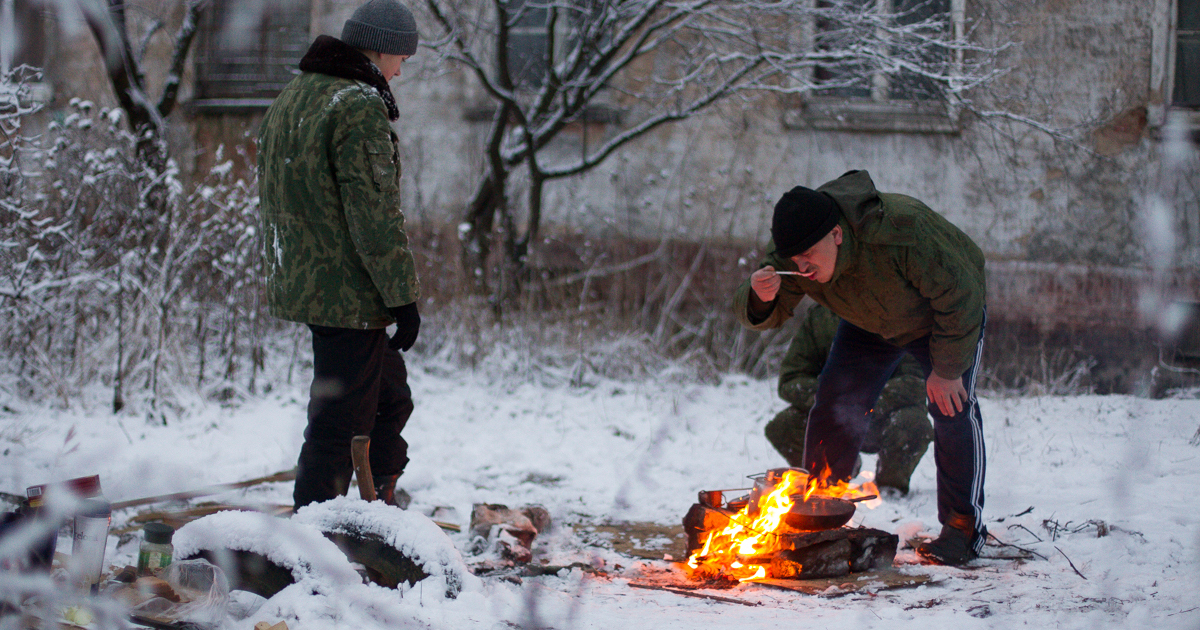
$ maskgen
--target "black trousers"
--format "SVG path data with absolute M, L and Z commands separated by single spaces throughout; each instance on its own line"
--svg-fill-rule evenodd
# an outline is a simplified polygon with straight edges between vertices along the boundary
M 309 325 L 313 335 L 314 373 L 308 409 L 308 422 L 299 458 L 293 498 L 296 509 L 310 503 L 324 501 L 346 493 L 352 476 L 351 441 L 357 435 L 370 435 L 370 464 L 375 478 L 401 474 L 408 461 L 408 444 L 400 435 L 414 408 L 405 364 L 400 352 L 387 347 L 388 338 L 384 329 L 360 330 Z
M 833 479 L 848 479 L 869 427 L 870 413 L 888 377 L 905 353 L 913 354 L 928 376 L 932 371 L 928 336 L 901 347 L 887 342 L 877 335 L 842 321 L 839 326 L 826 363 L 819 377 L 815 403 L 810 413 L 805 441 L 804 466 L 816 475 L 828 468 Z M 975 387 L 983 344 L 982 330 L 973 365 L 961 376 L 969 398 L 962 411 L 948 417 L 933 403 L 927 405 L 934 422 L 934 452 L 937 469 L 938 517 L 943 524 L 956 514 L 967 517 L 974 523 L 975 533 L 972 542 L 977 552 L 983 546 L 986 536 L 981 514 L 984 503 L 985 449 L 980 412 Z

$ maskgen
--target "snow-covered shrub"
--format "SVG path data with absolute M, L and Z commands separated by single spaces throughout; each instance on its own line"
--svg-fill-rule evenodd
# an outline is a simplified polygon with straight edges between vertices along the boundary
M 253 389 L 263 353 L 256 327 L 262 323 L 258 293 L 253 184 L 234 177 L 230 161 L 220 161 L 207 178 L 193 186 L 184 185 L 173 162 L 159 173 L 137 158 L 137 138 L 125 130 L 121 109 L 97 111 L 92 103 L 76 99 L 37 135 L 21 128 L 34 112 L 33 108 L 0 105 L 0 157 L 0 223 L 4 235 L 0 247 L 0 388 L 21 397 L 54 398 L 67 405 L 90 383 L 102 383 L 111 388 L 113 409 L 126 407 L 162 414 L 183 387 L 226 398 Z M 17 102 L 21 83 L 13 78 L 0 93 L 0 102 Z

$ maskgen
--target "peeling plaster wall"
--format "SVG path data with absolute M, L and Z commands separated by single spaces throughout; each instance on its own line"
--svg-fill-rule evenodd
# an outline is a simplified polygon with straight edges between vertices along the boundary
M 1044 122 L 1066 132 L 1062 139 L 1002 117 L 981 117 L 965 111 L 957 134 L 867 133 L 798 130 L 784 125 L 785 104 L 771 97 L 747 104 L 726 103 L 702 116 L 656 130 L 583 177 L 551 183 L 547 188 L 543 234 L 561 230 L 650 239 L 668 237 L 741 243 L 750 250 L 765 243 L 773 201 L 796 184 L 815 186 L 853 168 L 869 169 L 880 188 L 918 197 L 970 233 L 993 261 L 1075 265 L 1066 269 L 1200 268 L 1200 170 L 1194 145 L 1185 145 L 1165 170 L 1163 133 L 1146 114 L 1162 101 L 1151 79 L 1163 73 L 1153 47 L 1166 41 L 1153 23 L 1165 0 L 966 0 L 969 25 L 985 42 L 1014 44 L 1005 54 L 1006 75 L 968 97 L 979 109 L 1000 111 Z M 467 112 L 490 103 L 472 77 L 423 48 L 405 65 L 403 77 L 392 84 L 403 116 L 397 126 L 403 151 L 405 209 L 410 221 L 452 225 L 460 219 L 484 168 L 482 153 L 489 124 L 466 121 Z M 57 56 L 58 107 L 75 94 L 111 106 L 91 36 L 77 24 L 65 30 Z M 181 123 L 171 138 L 186 171 L 200 165 L 216 144 L 245 143 L 254 136 L 261 114 L 214 118 L 172 116 Z M 356 0 L 314 0 L 312 34 L 339 34 L 343 22 L 360 2 Z M 616 130 L 594 125 L 574 131 L 553 147 L 548 160 L 568 159 Z M 1163 198 L 1171 242 L 1150 241 L 1151 197 Z M 171 19 L 165 27 L 173 34 L 180 12 L 157 8 Z M 149 54 L 162 57 L 170 50 L 155 37 Z M 154 81 L 162 60 L 147 65 Z M 181 101 L 184 111 L 191 87 L 185 84 Z M 514 200 L 524 191 L 516 180 Z M 1006 283 L 1003 272 L 991 282 Z
M 964 110 L 957 134 L 867 133 L 797 130 L 784 126 L 784 105 L 770 97 L 743 107 L 726 104 L 700 117 L 659 129 L 583 177 L 547 186 L 544 234 L 558 228 L 649 239 L 676 237 L 743 243 L 749 251 L 766 243 L 773 201 L 796 184 L 815 186 L 857 167 L 869 170 L 880 189 L 915 195 L 971 234 L 993 262 L 989 276 L 995 317 L 1029 322 L 1042 329 L 1082 325 L 1069 312 L 1112 314 L 1094 321 L 1096 326 L 1153 328 L 1154 304 L 1200 299 L 1196 277 L 1200 262 L 1200 166 L 1194 145 L 1185 145 L 1174 170 L 1165 169 L 1163 131 L 1148 120 L 1147 110 L 1161 101 L 1150 85 L 1157 58 L 1152 47 L 1163 40 L 1152 24 L 1158 0 L 967 1 L 968 19 L 984 41 L 1013 44 L 1004 57 L 1007 74 L 967 98 L 981 111 L 1001 111 L 1039 121 L 1064 133 L 1058 137 L 1001 116 L 980 116 Z M 420 55 L 397 94 L 406 118 L 401 125 L 406 157 L 406 193 L 425 218 L 457 221 L 484 164 L 478 157 L 489 125 L 464 122 L 464 111 L 487 100 L 461 72 L 429 67 Z M 1152 241 L 1150 200 L 1156 195 L 1166 200 L 1173 242 Z M 600 141 L 600 128 L 561 141 L 554 150 L 565 159 Z M 1131 284 L 1130 278 L 1150 278 L 1147 268 L 1167 269 L 1177 277 L 1170 283 Z M 1054 282 L 1029 281 L 1031 263 L 1040 279 L 1055 267 Z M 1150 295 L 1168 285 L 1164 295 Z
M 913 194 L 967 230 L 993 258 L 1117 265 L 1145 262 L 1140 225 L 1145 198 L 1161 178 L 1158 142 L 1146 122 L 1151 66 L 1151 2 L 1060 0 L 1041 2 L 968 2 L 968 8 L 985 38 L 1018 43 L 1005 57 L 1012 71 L 981 93 L 969 96 L 981 106 L 1044 121 L 1066 131 L 1078 146 L 1004 119 L 963 114 L 961 134 L 852 133 L 785 129 L 780 105 L 770 98 L 741 110 L 729 106 L 655 132 L 580 179 L 553 183 L 547 190 L 547 221 L 598 232 L 653 238 L 661 235 L 763 241 L 773 200 L 796 183 L 815 186 L 852 168 L 868 168 L 882 189 Z M 409 181 L 425 212 L 452 220 L 469 197 L 482 161 L 477 157 L 488 125 L 463 120 L 466 108 L 487 103 L 460 72 L 422 66 L 419 54 L 396 93 L 405 115 L 400 127 L 406 152 L 406 175 L 422 172 Z M 564 157 L 579 151 L 584 139 L 578 134 L 556 148 Z M 1195 262 L 1196 242 L 1190 242 L 1187 261 Z
M 771 97 L 743 106 L 725 105 L 697 118 L 660 129 L 581 178 L 551 183 L 547 190 L 547 225 L 652 239 L 664 236 L 762 242 L 774 199 L 795 184 L 815 186 L 855 167 L 870 170 L 881 189 L 913 194 L 970 232 L 992 258 L 1121 266 L 1145 263 L 1143 217 L 1147 196 L 1168 185 L 1182 236 L 1179 263 L 1198 264 L 1195 183 L 1164 176 L 1157 130 L 1147 125 L 1146 109 L 1159 101 L 1149 88 L 1154 64 L 1152 16 L 1156 0 L 967 0 L 969 24 L 985 42 L 1014 42 L 1004 59 L 1009 73 L 969 98 L 983 109 L 999 110 L 1045 122 L 1065 131 L 1078 146 L 1009 120 L 962 114 L 960 134 L 860 133 L 788 129 L 782 122 L 785 105 Z M 466 111 L 489 102 L 472 77 L 439 61 L 424 48 L 405 67 L 404 76 L 393 85 L 403 116 L 398 126 L 404 152 L 406 208 L 420 220 L 457 222 L 484 165 L 481 154 L 489 124 L 466 121 Z M 77 20 L 64 26 L 53 74 L 58 90 L 55 108 L 78 94 L 108 107 L 114 104 L 89 32 Z M 172 116 L 193 129 L 191 134 L 171 138 L 187 171 L 219 144 L 244 143 L 254 135 L 260 115 L 188 118 L 181 112 Z M 339 34 L 342 23 L 359 4 L 356 0 L 313 0 L 313 34 Z M 554 150 L 565 159 L 600 141 L 605 129 L 593 126 L 560 142 Z M 147 74 L 154 95 L 169 46 L 161 31 L 148 52 Z M 166 16 L 165 32 L 173 33 L 182 12 L 163 0 L 151 0 L 151 14 Z M 184 82 L 181 111 L 190 95 L 190 83 Z

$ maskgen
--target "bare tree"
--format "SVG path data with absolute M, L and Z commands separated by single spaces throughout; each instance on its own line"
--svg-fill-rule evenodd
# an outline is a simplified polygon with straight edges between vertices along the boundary
M 485 147 L 486 164 L 463 217 L 463 270 L 476 280 L 477 290 L 507 297 L 518 291 L 525 260 L 540 228 L 544 188 L 548 182 L 579 175 L 658 127 L 690 118 L 723 101 L 772 94 L 798 95 L 819 90 L 874 89 L 880 76 L 914 78 L 949 100 L 999 74 L 993 63 L 1000 49 L 972 44 L 961 28 L 955 29 L 946 12 L 926 11 L 936 0 L 894 2 L 906 9 L 885 12 L 862 0 L 788 0 L 766 1 L 694 0 L 493 0 L 485 5 L 474 0 L 426 0 L 427 17 L 438 29 L 428 45 L 445 57 L 464 66 L 496 105 Z M 569 125 L 588 119 L 605 99 L 618 101 L 625 119 L 621 128 L 568 161 L 551 163 L 546 151 Z M 491 286 L 487 264 L 497 232 L 501 235 L 506 272 L 499 286 Z M 528 196 L 524 203 L 524 226 L 519 230 L 512 181 L 518 171 L 528 179 Z M 521 43 L 535 42 L 532 55 Z
M 157 103 L 147 92 L 142 56 L 148 40 L 165 25 L 156 19 L 140 37 L 136 50 L 128 24 L 125 0 L 76 0 L 101 51 L 105 69 L 116 98 L 137 138 L 137 155 L 140 161 L 149 168 L 156 178 L 166 170 L 169 155 L 165 140 L 166 126 L 165 119 L 175 108 L 186 59 L 196 34 L 201 15 L 210 0 L 186 0 L 185 16 L 174 38 L 173 52 Z

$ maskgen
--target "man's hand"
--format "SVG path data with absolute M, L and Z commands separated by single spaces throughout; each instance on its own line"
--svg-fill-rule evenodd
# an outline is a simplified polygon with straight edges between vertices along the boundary
M 408 351 L 416 341 L 418 335 L 421 321 L 416 302 L 387 309 L 396 322 L 396 331 L 388 342 L 388 347 L 395 350 Z
M 769 303 L 774 301 L 777 295 L 781 285 L 781 279 L 772 266 L 766 266 L 756 271 L 751 275 L 750 280 L 751 288 L 754 294 L 765 304 Z
M 941 377 L 935 372 L 931 372 L 927 380 L 927 395 L 930 401 L 934 403 L 945 416 L 953 416 L 962 411 L 967 402 L 968 396 L 960 377 L 952 380 Z

